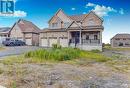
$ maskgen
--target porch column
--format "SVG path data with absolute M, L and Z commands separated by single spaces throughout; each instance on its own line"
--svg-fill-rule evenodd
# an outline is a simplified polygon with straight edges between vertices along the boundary
M 82 44 L 82 40 L 81 36 L 82 32 L 82 29 L 80 29 L 80 31 L 79 42 L 80 46 Z
M 99 35 L 100 33 L 100 43 L 102 46 L 102 31 L 100 31 Z
M 70 32 L 68 30 L 68 45 L 69 47 L 70 37 Z

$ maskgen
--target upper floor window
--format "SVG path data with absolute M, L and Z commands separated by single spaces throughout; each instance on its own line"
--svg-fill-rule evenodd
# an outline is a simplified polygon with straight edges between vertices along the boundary
M 123 40 L 126 40 L 126 38 L 123 38 Z
M 117 40 L 121 40 L 118 38 L 114 39 Z
M 64 25 L 64 27 L 68 27 L 70 23 L 69 22 L 65 22 Z
M 58 25 L 58 23 L 52 23 L 52 27 L 57 27 Z

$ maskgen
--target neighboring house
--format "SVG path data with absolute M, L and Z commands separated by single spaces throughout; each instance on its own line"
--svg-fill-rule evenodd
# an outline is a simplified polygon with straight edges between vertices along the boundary
M 39 45 L 39 30 L 40 30 L 37 26 L 32 23 L 32 22 L 21 19 L 19 21 L 14 24 L 10 31 L 10 36 L 11 38 L 15 38 L 20 40 L 25 41 L 26 44 L 29 45 Z
M 90 13 L 82 15 L 76 15 L 70 16 L 66 15 L 61 9 L 59 10 L 58 10 L 54 16 L 50 19 L 48 23 L 49 23 L 49 28 L 43 29 L 40 33 L 40 46 L 47 47 L 52 47 L 52 44 L 59 44 L 63 47 L 69 47 L 67 46 L 75 47 L 86 50 L 90 50 L 97 49 L 102 51 L 102 34 L 104 27 L 102 26 L 103 22 L 103 20 L 92 11 Z
M 11 28 L 9 27 L 3 27 L 1 28 L 0 29 L 0 37 L 9 37 L 9 32 Z
M 5 40 L 5 38 L 9 37 L 9 32 L 11 28 L 9 27 L 3 27 L 1 28 L 0 29 L 0 45 L 1 45 L 3 40 Z
M 111 46 L 114 47 L 130 47 L 130 34 L 116 34 L 111 40 Z

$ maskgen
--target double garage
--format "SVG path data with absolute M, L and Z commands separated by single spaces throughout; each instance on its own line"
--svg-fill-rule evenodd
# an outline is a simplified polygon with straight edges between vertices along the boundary
M 58 44 L 62 46 L 63 47 L 68 47 L 68 38 L 66 37 L 52 37 L 46 38 L 48 37 L 44 37 L 42 38 L 41 39 L 41 46 L 44 47 L 52 47 L 53 44 Z

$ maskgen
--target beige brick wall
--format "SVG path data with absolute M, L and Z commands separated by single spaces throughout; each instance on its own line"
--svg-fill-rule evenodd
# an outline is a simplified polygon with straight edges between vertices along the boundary
M 130 47 L 130 43 L 130 39 L 122 40 L 124 39 L 116 40 L 117 39 L 112 39 L 111 42 L 111 46 L 114 47 Z M 124 44 L 122 45 L 124 46 L 119 46 L 120 43 Z M 129 45 L 125 45 L 128 44 L 129 44 Z
M 94 14 L 91 12 L 84 20 L 82 24 L 82 26 L 93 26 L 102 25 L 102 21 Z M 90 20 L 92 21 L 94 22 L 90 22 Z
M 10 33 L 10 37 L 13 38 L 23 38 L 24 36 L 24 35 L 21 31 L 19 27 L 18 28 L 17 23 L 13 28 Z

